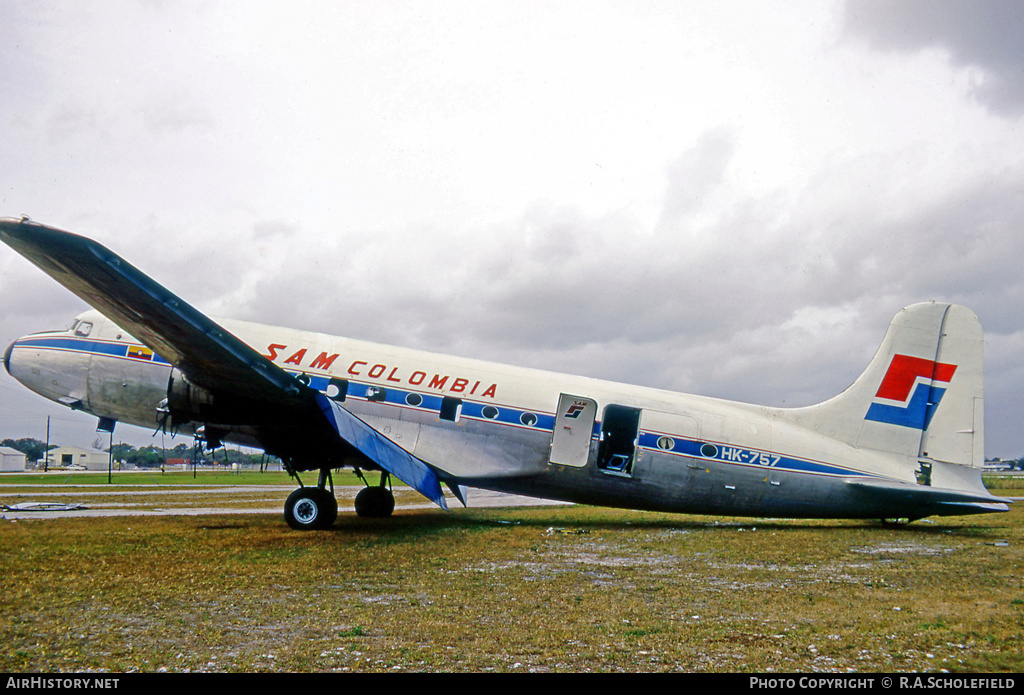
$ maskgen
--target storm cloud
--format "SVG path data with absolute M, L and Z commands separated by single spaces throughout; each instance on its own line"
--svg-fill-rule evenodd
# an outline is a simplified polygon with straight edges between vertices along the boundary
M 1012 3 L 866 2 L 628 4 L 624 3 L 306 3 L 293 8 L 270 2 L 151 3 L 126 1 L 102 5 L 5 5 L 0 12 L 8 37 L 0 47 L 0 154 L 5 164 L 1 211 L 92 236 L 212 316 L 239 318 L 771 405 L 807 405 L 848 387 L 870 359 L 894 313 L 907 304 L 930 299 L 963 303 L 979 314 L 987 333 L 987 455 L 1024 456 L 1019 414 L 1024 403 L 1024 284 L 1017 266 L 1024 255 L 1024 93 L 1018 11 Z M 64 326 L 84 305 L 13 252 L 0 252 L 0 348 L 24 333 Z M 0 373 L 0 437 L 40 436 L 49 414 L 71 439 L 87 444 L 96 437 L 91 419 L 45 403 Z

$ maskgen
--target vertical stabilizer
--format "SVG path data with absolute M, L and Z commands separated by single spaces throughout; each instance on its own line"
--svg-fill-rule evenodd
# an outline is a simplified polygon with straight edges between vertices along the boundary
M 844 441 L 859 448 L 873 450 L 911 461 L 933 461 L 981 467 L 983 463 L 983 338 L 980 322 L 970 310 L 960 306 L 930 302 L 906 307 L 894 318 L 878 351 L 865 371 L 850 388 L 834 398 L 815 406 L 783 411 L 783 416 L 830 437 Z

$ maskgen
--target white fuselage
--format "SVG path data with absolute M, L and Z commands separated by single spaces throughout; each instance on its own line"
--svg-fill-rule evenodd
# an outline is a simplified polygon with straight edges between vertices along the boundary
M 888 458 L 820 435 L 787 419 L 788 411 L 442 355 L 261 324 L 224 320 L 221 324 L 282 368 L 309 376 L 310 386 L 334 398 L 404 449 L 468 485 L 585 502 L 661 510 L 820 517 L 858 515 L 839 493 L 845 480 L 864 477 L 913 482 L 913 470 Z M 158 406 L 165 397 L 171 366 L 97 312 L 85 312 L 68 331 L 33 334 L 12 344 L 7 365 L 12 376 L 41 395 L 102 417 L 146 427 L 158 426 Z

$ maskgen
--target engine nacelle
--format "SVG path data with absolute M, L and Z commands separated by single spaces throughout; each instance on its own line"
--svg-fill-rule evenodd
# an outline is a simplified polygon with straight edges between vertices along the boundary
M 175 424 L 182 424 L 188 422 L 229 425 L 253 424 L 251 408 L 233 398 L 222 396 L 191 382 L 177 368 L 173 368 L 169 375 L 166 400 L 161 405 L 161 410 L 168 413 Z

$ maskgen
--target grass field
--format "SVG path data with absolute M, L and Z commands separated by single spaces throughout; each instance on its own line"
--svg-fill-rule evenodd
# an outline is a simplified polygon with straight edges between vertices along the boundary
M 47 473 L 33 472 L 0 474 L 0 483 L 7 486 L 14 485 L 46 486 L 55 485 L 112 485 L 119 486 L 142 485 L 284 485 L 296 487 L 295 480 L 283 471 L 271 471 L 245 470 L 234 472 L 220 468 L 200 469 L 194 473 L 190 470 L 161 473 L 158 469 L 147 471 L 118 471 L 109 476 L 107 472 L 91 471 L 66 471 L 54 470 Z M 334 479 L 337 484 L 358 484 L 359 480 L 352 470 L 334 473 Z M 303 480 L 308 484 L 316 483 L 316 472 L 302 474 Z
M 922 671 L 1024 671 L 1024 503 L 1004 514 L 925 520 L 897 529 L 864 522 L 746 520 L 629 512 L 580 506 L 399 512 L 389 521 L 369 521 L 344 512 L 331 530 L 312 533 L 290 531 L 277 515 L 11 520 L 0 521 L 0 671 L 601 671 L 751 671 L 755 672 Z

